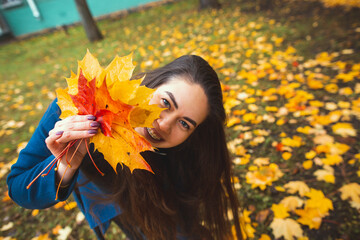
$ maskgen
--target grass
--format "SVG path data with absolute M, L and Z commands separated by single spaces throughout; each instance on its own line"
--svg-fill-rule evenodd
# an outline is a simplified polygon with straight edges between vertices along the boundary
M 236 1 L 224 0 L 222 9 L 218 11 L 209 11 L 197 12 L 197 1 L 184 0 L 133 13 L 124 17 L 101 20 L 98 25 L 105 37 L 103 41 L 92 43 L 88 42 L 81 26 L 70 27 L 67 34 L 61 30 L 27 39 L 15 41 L 0 46 L 0 141 L 0 166 L 3 170 L 8 163 L 17 157 L 18 145 L 28 141 L 48 105 L 55 97 L 54 93 L 56 88 L 65 86 L 64 77 L 70 76 L 70 70 L 77 70 L 77 60 L 82 59 L 88 48 L 99 60 L 104 67 L 113 59 L 116 54 L 122 56 L 134 51 L 134 60 L 137 65 L 136 72 L 142 71 L 160 66 L 184 54 L 198 54 L 207 59 L 216 70 L 224 83 L 234 86 L 242 86 L 246 84 L 245 78 L 239 77 L 239 72 L 250 64 L 260 65 L 262 60 L 267 60 L 277 51 L 284 51 L 290 46 L 295 47 L 299 62 L 314 59 L 317 54 L 323 52 L 341 52 L 345 49 L 352 49 L 357 53 L 360 49 L 360 21 L 355 18 L 357 11 L 347 12 L 340 10 L 325 9 L 316 2 L 290 1 L 280 1 L 271 9 L 262 10 L 252 1 Z M 15 226 L 8 230 L 0 232 L 0 236 L 5 237 L 9 236 L 18 239 L 28 239 L 48 233 L 50 238 L 57 236 L 52 231 L 58 224 L 63 228 L 69 225 L 72 229 L 69 239 L 89 239 L 93 234 L 85 221 L 76 222 L 78 209 L 65 210 L 53 208 L 42 210 L 38 213 L 21 208 L 6 198 L 7 187 L 5 181 L 6 175 L 0 179 L 0 195 L 3 200 L 0 204 L 0 228 L 12 222 Z M 260 126 L 272 131 L 265 142 L 256 148 L 248 143 L 244 143 L 248 150 L 260 155 L 268 153 L 271 160 L 286 168 L 299 166 L 296 162 L 288 166 L 286 162 L 279 160 L 279 153 L 267 151 L 282 131 L 292 134 L 293 125 L 285 125 L 281 128 L 273 124 L 264 124 Z M 259 210 L 268 209 L 275 199 L 280 200 L 279 194 L 272 187 L 262 191 L 252 189 L 245 183 L 241 192 L 244 205 Z M 339 209 L 346 209 L 345 214 L 339 214 L 336 219 L 350 215 L 353 219 L 340 224 L 335 235 L 352 236 L 358 233 L 356 212 L 347 206 L 345 202 L 338 202 Z M 273 47 L 271 51 L 264 45 L 265 50 L 256 49 L 255 53 L 247 55 L 247 51 L 259 45 L 256 39 L 262 38 Z M 360 60 L 360 54 L 341 54 L 339 60 L 357 64 Z M 259 79 L 262 89 L 267 89 L 278 84 L 265 78 Z M 109 239 L 117 239 L 122 232 L 112 225 L 108 233 Z M 258 232 L 269 232 L 269 217 L 265 222 L 261 222 L 257 228 Z M 316 186 L 325 191 L 333 186 L 319 181 Z M 307 229 L 309 236 L 315 237 L 325 232 Z M 301 148 L 293 151 L 293 156 L 302 157 L 304 153 Z M 241 132 L 230 128 L 228 133 L 233 137 L 238 136 Z M 240 177 L 244 177 L 247 168 L 236 168 Z M 288 173 L 280 182 L 284 184 L 294 176 Z M 315 92 L 318 99 L 326 99 L 325 92 Z M 353 145 L 353 151 L 360 150 L 359 141 Z M 277 44 L 271 39 L 275 36 L 283 41 Z M 347 97 L 335 95 L 337 100 L 346 100 Z M 312 176 L 308 173 L 302 172 L 302 177 Z M 328 71 L 331 76 L 331 69 L 322 68 L 321 71 Z M 237 108 L 247 108 L 244 103 Z M 254 215 L 252 221 L 259 215 Z

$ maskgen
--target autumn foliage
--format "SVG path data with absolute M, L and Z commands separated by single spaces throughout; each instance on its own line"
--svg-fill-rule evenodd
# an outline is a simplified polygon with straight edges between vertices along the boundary
M 234 180 L 242 185 L 239 189 L 240 195 L 244 196 L 248 205 L 243 214 L 245 224 L 244 231 L 248 238 L 255 238 L 255 223 L 251 224 L 249 216 L 259 219 L 258 224 L 264 224 L 266 219 L 275 238 L 294 239 L 311 239 L 305 231 L 325 229 L 333 225 L 339 225 L 337 213 L 346 206 L 350 212 L 358 213 L 360 209 L 360 170 L 359 166 L 360 158 L 358 142 L 359 135 L 357 126 L 360 119 L 360 85 L 356 80 L 360 78 L 360 64 L 350 64 L 337 59 L 338 54 L 319 53 L 314 59 L 304 61 L 296 54 L 296 50 L 290 46 L 284 51 L 277 51 L 259 65 L 243 64 L 243 69 L 235 75 L 236 79 L 244 81 L 243 85 L 231 84 L 224 86 L 225 93 L 225 105 L 230 117 L 227 126 L 233 130 L 235 138 L 227 143 L 233 154 L 239 179 Z M 273 196 L 268 203 L 256 200 L 259 195 L 264 197 Z M 265 86 L 260 84 L 265 79 L 270 82 Z M 267 239 L 268 235 L 261 233 L 261 239 Z M 332 100 L 335 95 L 340 96 L 337 101 Z M 255 50 L 251 55 L 260 53 Z
M 55 88 L 66 88 L 63 78 L 71 69 L 76 69 L 76 59 L 84 53 L 86 47 L 91 48 L 94 55 L 107 64 L 114 58 L 115 53 L 124 56 L 133 50 L 138 72 L 150 70 L 163 65 L 184 54 L 197 54 L 206 59 L 215 69 L 223 83 L 224 99 L 228 117 L 227 125 L 228 145 L 233 158 L 235 177 L 233 181 L 243 206 L 241 220 L 244 236 L 248 239 L 310 240 L 315 239 L 357 239 L 360 234 L 359 200 L 360 196 L 360 84 L 360 66 L 359 55 L 360 23 L 355 13 L 341 11 L 334 13 L 338 8 L 323 9 L 320 0 L 308 1 L 280 1 L 287 4 L 271 11 L 255 12 L 257 1 L 222 1 L 222 10 L 197 12 L 198 2 L 186 0 L 128 15 L 125 20 L 105 20 L 101 22 L 106 40 L 94 45 L 84 46 L 77 43 L 84 42 L 82 28 L 69 28 L 69 36 L 60 32 L 0 47 L 1 106 L 0 151 L 0 177 L 3 183 L 18 153 L 26 144 L 47 106 L 55 97 Z M 54 239 L 64 235 L 74 239 L 86 239 L 93 234 L 72 199 L 60 203 L 48 210 L 28 211 L 15 205 L 6 194 L 6 187 L 2 187 L 2 204 L 0 210 L 0 233 L 7 238 L 28 239 Z M 126 239 L 117 227 L 113 226 L 106 232 L 109 239 Z
M 146 162 L 140 154 L 140 152 L 153 150 L 151 144 L 134 130 L 135 127 L 152 127 L 152 123 L 159 115 L 162 109 L 153 105 L 148 105 L 154 91 L 144 86 L 140 86 L 142 79 L 129 81 L 135 67 L 132 65 L 132 55 L 121 57 L 116 57 L 109 65 L 106 69 L 103 69 L 96 58 L 88 51 L 83 60 L 78 63 L 78 75 L 72 74 L 71 78 L 67 78 L 68 89 L 57 89 L 58 104 L 62 111 L 60 118 L 65 118 L 76 114 L 83 115 L 94 115 L 100 124 L 101 131 L 89 140 L 99 152 L 100 151 L 116 172 L 117 164 L 123 164 L 130 168 L 131 172 L 135 169 L 144 169 L 152 172 L 151 168 Z

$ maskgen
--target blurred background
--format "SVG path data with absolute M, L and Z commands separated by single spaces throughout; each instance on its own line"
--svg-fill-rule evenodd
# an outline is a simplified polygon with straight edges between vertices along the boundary
M 248 239 L 358 239 L 360 232 L 360 134 L 360 2 L 356 0 L 181 0 L 162 1 L 142 0 L 132 1 L 58 0 L 0 0 L 0 239 L 96 239 L 72 198 L 48 209 L 40 210 L 27 210 L 16 205 L 7 194 L 6 177 L 20 150 L 26 145 L 47 107 L 56 98 L 55 89 L 66 87 L 65 77 L 77 71 L 77 61 L 83 59 L 88 48 L 105 68 L 116 55 L 123 56 L 133 52 L 136 73 L 159 67 L 184 54 L 197 54 L 207 60 L 217 72 L 223 84 L 224 102 L 228 115 L 227 130 L 229 148 L 233 157 L 235 177 L 233 181 L 240 197 L 244 237 Z M 121 231 L 113 224 L 107 232 L 107 239 L 126 239 Z

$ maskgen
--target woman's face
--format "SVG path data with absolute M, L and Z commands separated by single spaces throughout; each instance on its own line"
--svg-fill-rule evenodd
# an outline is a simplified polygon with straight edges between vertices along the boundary
M 159 118 L 153 122 L 153 128 L 136 128 L 135 130 L 149 141 L 153 147 L 160 148 L 169 148 L 177 146 L 186 140 L 200 123 L 204 121 L 208 112 L 208 101 L 203 89 L 200 85 L 189 82 L 185 78 L 178 76 L 179 77 L 174 77 L 166 83 L 158 87 L 154 94 L 150 104 L 156 104 L 161 107 L 166 109 L 162 111 Z

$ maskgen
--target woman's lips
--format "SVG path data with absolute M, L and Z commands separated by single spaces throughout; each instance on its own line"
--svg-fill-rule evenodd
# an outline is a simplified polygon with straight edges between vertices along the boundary
M 147 137 L 148 138 L 154 142 L 158 142 L 163 140 L 162 139 L 160 135 L 158 133 L 154 128 L 145 128 L 145 132 Z

